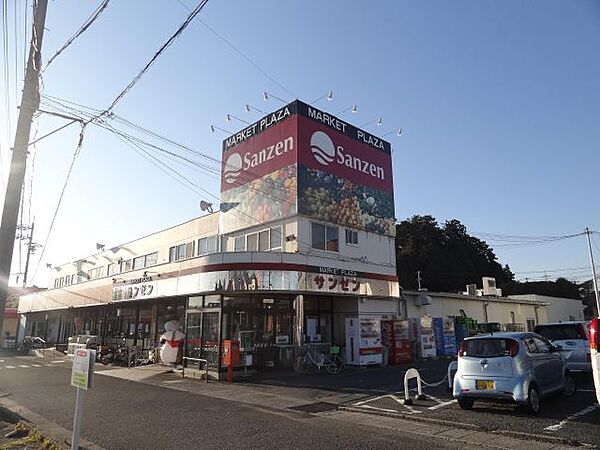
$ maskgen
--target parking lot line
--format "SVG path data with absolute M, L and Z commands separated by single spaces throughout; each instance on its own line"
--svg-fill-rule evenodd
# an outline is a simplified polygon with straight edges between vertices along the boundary
M 398 411 L 397 410 L 387 409 L 376 407 L 368 405 L 360 405 L 361 408 L 366 408 L 380 411 L 394 413 L 398 413 Z
M 4 367 L 8 369 L 13 369 L 17 367 L 10 365 Z
M 20 365 L 17 367 L 22 368 L 28 368 L 31 366 L 25 365 Z
M 455 399 L 449 401 L 443 402 L 428 408 L 431 411 L 439 409 L 452 404 L 457 403 L 457 400 Z
M 553 432 L 559 430 L 571 421 L 577 418 L 592 412 L 599 406 L 598 403 L 594 403 L 586 408 L 565 418 L 558 423 L 544 428 L 545 431 L 549 431 Z
M 388 394 L 384 395 L 382 395 L 377 397 L 368 399 L 363 401 L 359 401 L 359 402 L 353 404 L 353 406 L 361 406 L 364 404 L 384 398 L 388 396 Z
M 52 361 L 50 362 L 54 364 L 59 363 L 63 363 L 66 361 L 62 360 L 57 360 L 59 361 Z
M 392 394 L 391 394 L 388 396 L 397 402 L 412 413 L 421 413 L 421 411 L 417 410 L 411 406 L 409 405 L 404 404 L 403 400 L 399 398 Z

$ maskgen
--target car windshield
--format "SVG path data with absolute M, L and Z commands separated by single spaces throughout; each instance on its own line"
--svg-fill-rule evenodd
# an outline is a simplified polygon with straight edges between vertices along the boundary
M 560 325 L 543 325 L 535 328 L 535 332 L 552 341 L 557 340 L 564 340 L 587 339 L 583 332 L 582 327 L 578 324 L 562 324 Z
M 495 339 L 473 339 L 464 341 L 464 356 L 477 357 L 500 357 L 510 355 L 510 340 L 493 338 Z

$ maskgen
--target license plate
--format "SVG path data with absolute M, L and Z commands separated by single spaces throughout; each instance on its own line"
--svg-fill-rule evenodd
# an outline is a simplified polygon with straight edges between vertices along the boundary
M 479 390 L 495 390 L 495 383 L 494 381 L 486 380 L 476 380 L 476 389 Z

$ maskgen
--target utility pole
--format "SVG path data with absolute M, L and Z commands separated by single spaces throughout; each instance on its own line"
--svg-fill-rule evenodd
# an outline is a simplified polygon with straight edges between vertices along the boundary
M 4 317 L 10 271 L 14 249 L 14 245 L 22 187 L 25 173 L 31 126 L 33 115 L 39 108 L 39 74 L 41 67 L 41 51 L 47 8 L 47 0 L 35 0 L 34 4 L 32 36 L 25 76 L 24 86 L 15 137 L 9 175 L 0 228 L 0 343 L 2 342 Z
M 38 245 L 32 243 L 35 222 L 33 220 L 31 227 L 30 226 L 29 240 L 27 248 L 27 253 L 25 267 L 23 277 L 23 287 L 25 288 L 27 283 L 28 269 L 29 268 L 30 256 L 35 250 L 35 245 Z
M 597 283 L 597 279 L 594 262 L 592 249 L 590 237 L 590 230 L 586 226 L 585 233 L 587 237 L 588 248 L 592 273 L 593 287 L 595 295 L 597 310 L 597 314 L 600 314 L 600 304 L 599 293 Z

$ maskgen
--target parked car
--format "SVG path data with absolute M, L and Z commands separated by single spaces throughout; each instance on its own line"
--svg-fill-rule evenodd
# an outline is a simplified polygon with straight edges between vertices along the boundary
M 540 399 L 553 394 L 562 393 L 567 396 L 574 395 L 576 388 L 575 383 L 560 352 L 560 347 L 555 346 L 543 337 L 534 333 L 518 332 L 488 334 L 467 338 L 460 344 L 457 372 L 454 378 L 453 394 L 462 409 L 471 409 L 476 400 L 506 401 L 525 407 L 530 414 L 537 414 L 540 410 Z
M 591 363 L 589 333 L 589 322 L 581 321 L 568 321 L 542 324 L 535 327 L 534 332 L 546 338 L 555 345 L 562 346 L 562 354 L 566 361 L 568 367 L 571 372 L 580 371 L 591 372 L 592 368 Z
M 590 327 L 590 343 L 592 367 L 593 380 L 595 385 L 596 395 L 597 401 L 600 402 L 600 354 L 598 350 L 600 346 L 600 320 L 598 317 L 594 317 L 591 322 Z

